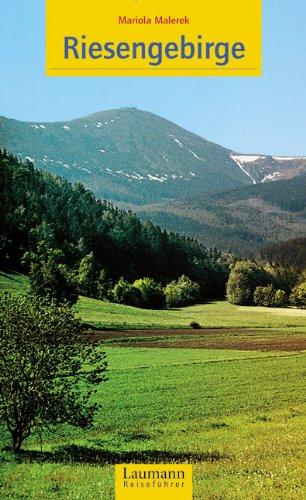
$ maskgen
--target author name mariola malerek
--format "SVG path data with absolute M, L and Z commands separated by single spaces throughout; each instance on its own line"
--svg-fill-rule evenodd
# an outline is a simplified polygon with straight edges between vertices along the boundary
M 131 24 L 140 24 L 144 25 L 148 24 L 167 25 L 171 25 L 175 24 L 180 25 L 190 25 L 190 18 L 186 15 L 182 17 L 164 16 L 158 16 L 150 17 L 145 15 L 143 16 L 129 17 L 124 15 L 118 17 L 118 24 L 122 24 L 126 25 Z

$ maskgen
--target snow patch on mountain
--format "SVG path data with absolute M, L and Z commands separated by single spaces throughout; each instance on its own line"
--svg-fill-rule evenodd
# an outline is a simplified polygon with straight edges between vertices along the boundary
M 147 178 L 148 177 L 150 181 L 156 181 L 162 183 L 167 180 L 165 177 L 159 177 L 156 175 L 147 174 Z
M 273 156 L 273 159 L 277 161 L 285 161 L 302 160 L 306 158 L 302 157 L 285 157 Z
M 176 144 L 181 148 L 183 148 L 184 147 L 181 141 L 178 139 L 172 134 L 170 134 L 165 132 L 165 136 L 166 135 L 172 139 L 173 139 Z
M 141 180 L 145 179 L 141 174 L 134 172 L 133 173 L 132 177 L 136 179 Z
M 256 184 L 256 181 L 251 175 L 244 167 L 243 164 L 246 163 L 253 162 L 259 159 L 261 157 L 257 156 L 244 156 L 246 155 L 239 156 L 235 155 L 231 155 L 231 157 L 239 167 L 242 171 L 246 175 L 252 180 L 253 184 Z
M 166 135 L 172 139 L 180 148 L 185 149 L 183 143 L 172 134 L 165 132 L 165 136 Z M 188 149 L 188 153 L 189 151 L 193 156 L 195 158 L 198 160 L 206 162 L 204 161 L 207 161 L 203 158 L 199 156 L 193 151 L 190 149 Z M 163 158 L 165 158 L 164 155 Z M 167 158 L 166 161 L 168 161 Z
M 280 172 L 276 171 L 271 174 L 267 174 L 262 180 L 261 182 L 264 183 L 270 181 L 276 181 L 281 177 L 283 177 L 283 174 Z
M 196 153 L 189 149 L 188 151 L 197 159 L 201 161 L 205 161 L 203 162 L 207 161 L 203 158 L 198 156 Z
M 178 145 L 179 147 L 183 148 L 183 145 L 178 139 L 174 138 L 174 140 Z
M 264 156 L 245 155 L 231 155 L 231 157 L 234 161 L 242 163 L 251 163 L 257 161 L 258 159 L 262 159 L 266 157 Z

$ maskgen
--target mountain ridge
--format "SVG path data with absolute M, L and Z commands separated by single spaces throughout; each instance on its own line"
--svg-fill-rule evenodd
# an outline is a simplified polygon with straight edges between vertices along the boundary
M 29 158 L 34 162 L 35 166 L 66 177 L 71 181 L 80 181 L 94 191 L 96 195 L 116 201 L 140 203 L 149 199 L 176 198 L 200 189 L 198 180 L 201 180 L 201 190 L 223 189 L 225 183 L 229 188 L 249 183 L 222 146 L 216 145 L 154 114 L 129 108 L 100 112 L 66 122 L 21 122 L 2 118 L 0 122 L 0 144 L 24 159 Z M 188 143 L 188 148 L 183 145 L 181 141 Z M 202 167 L 207 161 L 207 168 Z M 200 157 L 205 152 L 205 158 Z
M 273 157 L 261 155 L 240 155 L 229 149 L 207 140 L 192 132 L 188 131 L 172 122 L 153 113 L 132 108 L 121 108 L 94 113 L 68 121 L 52 122 L 25 122 L 0 116 L 0 145 L 23 159 L 28 158 L 37 167 L 65 177 L 72 182 L 79 181 L 92 190 L 97 196 L 117 202 L 139 205 L 155 200 L 174 199 L 182 199 L 192 195 L 241 187 L 253 184 L 256 170 L 256 182 L 275 180 L 296 175 L 306 168 L 306 160 L 302 157 L 286 160 L 277 160 Z

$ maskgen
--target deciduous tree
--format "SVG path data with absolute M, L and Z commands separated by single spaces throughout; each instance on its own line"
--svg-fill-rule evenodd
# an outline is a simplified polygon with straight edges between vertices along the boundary
M 74 317 L 70 309 L 37 303 L 34 299 L 22 297 L 17 298 L 6 293 L 0 295 L 0 420 L 4 421 L 11 435 L 13 449 L 18 453 L 23 442 L 35 429 L 54 424 L 67 423 L 84 428 L 92 424 L 98 405 L 92 402 L 93 394 L 101 382 L 106 380 L 106 363 L 105 354 L 98 350 L 93 343 L 86 342 L 80 335 L 81 331 L 80 323 Z

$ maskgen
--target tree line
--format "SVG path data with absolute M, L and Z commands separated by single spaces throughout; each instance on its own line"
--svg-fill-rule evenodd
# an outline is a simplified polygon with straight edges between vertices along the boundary
M 302 307 L 306 307 L 306 271 L 301 271 L 295 267 L 272 263 L 261 264 L 254 261 L 237 261 L 232 267 L 226 289 L 226 294 L 227 300 L 231 303 L 239 305 L 250 305 L 270 307 L 284 307 L 290 305 Z

